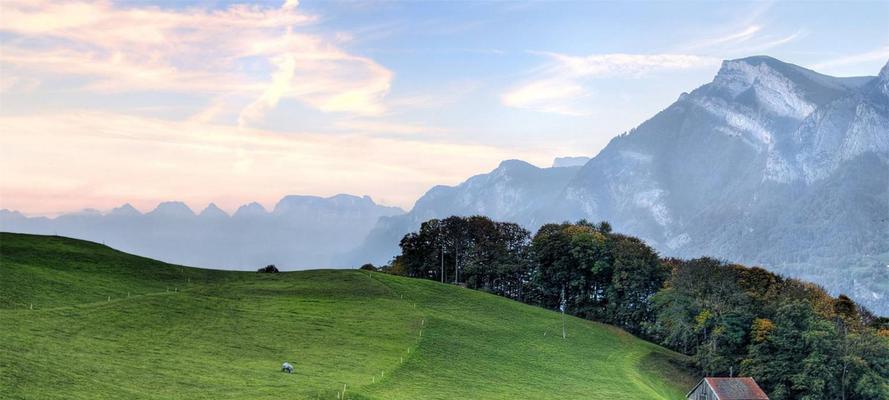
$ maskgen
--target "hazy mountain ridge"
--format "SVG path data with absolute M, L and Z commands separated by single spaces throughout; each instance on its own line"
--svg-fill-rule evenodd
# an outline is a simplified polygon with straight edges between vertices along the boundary
M 403 215 L 381 218 L 361 246 L 342 257 L 343 262 L 353 264 L 368 261 L 385 264 L 398 251 L 401 238 L 407 233 L 416 230 L 423 221 L 455 215 L 465 216 L 484 215 L 500 220 L 516 222 L 526 226 L 539 226 L 548 213 L 545 208 L 552 204 L 561 191 L 580 169 L 580 166 L 540 168 L 521 160 L 506 160 L 490 173 L 476 175 L 456 186 L 435 186 L 418 199 L 411 211 Z
M 500 168 L 450 189 L 454 199 L 486 192 L 489 202 L 510 202 L 516 210 L 510 216 L 482 206 L 443 200 L 434 188 L 407 215 L 381 220 L 358 254 L 380 262 L 397 253 L 397 247 L 380 245 L 395 242 L 425 219 L 450 215 L 484 214 L 496 219 L 511 220 L 533 229 L 543 223 L 582 219 L 610 221 L 618 231 L 644 238 L 664 255 L 687 257 L 709 255 L 749 264 L 762 264 L 776 271 L 812 280 L 835 292 L 842 291 L 885 315 L 889 310 L 889 181 L 889 64 L 875 77 L 835 78 L 765 56 L 725 61 L 713 81 L 679 97 L 677 101 L 629 133 L 618 136 L 567 180 L 552 180 L 546 193 L 532 193 L 525 202 L 514 199 L 515 192 L 503 192 L 495 177 L 504 173 Z M 522 187 L 535 187 L 532 182 L 523 182 Z
M 404 212 L 398 208 L 378 205 L 368 196 L 337 195 L 327 198 L 312 196 L 286 196 L 278 202 L 272 211 L 266 211 L 259 203 L 251 203 L 241 206 L 231 217 L 213 203 L 197 214 L 183 202 L 163 202 L 154 209 L 143 214 L 127 203 L 104 214 L 95 210 L 66 214 L 53 218 L 28 218 L 16 211 L 0 210 L 0 230 L 16 232 L 63 235 L 102 242 L 119 249 L 169 261 L 215 267 L 245 269 L 273 263 L 282 268 L 317 267 L 334 265 L 333 255 L 346 251 L 362 240 L 380 217 L 396 215 Z

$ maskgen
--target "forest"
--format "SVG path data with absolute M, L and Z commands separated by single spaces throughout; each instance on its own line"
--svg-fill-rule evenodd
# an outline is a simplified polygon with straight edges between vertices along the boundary
M 772 399 L 889 399 L 889 318 L 877 316 L 844 295 L 834 297 L 817 285 L 778 275 L 757 267 L 749 267 L 707 257 L 689 260 L 664 258 L 640 239 L 613 232 L 608 222 L 592 223 L 585 221 L 543 225 L 534 235 L 516 223 L 494 221 L 482 216 L 444 218 L 425 221 L 417 232 L 406 234 L 399 243 L 403 252 L 380 270 L 393 274 L 456 284 L 595 321 L 616 325 L 636 335 L 690 356 L 691 362 L 702 376 L 753 376 Z

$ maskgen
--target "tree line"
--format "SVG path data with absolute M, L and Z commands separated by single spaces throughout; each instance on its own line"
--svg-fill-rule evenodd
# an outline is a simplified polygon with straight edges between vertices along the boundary
M 380 270 L 394 274 L 457 284 L 554 310 L 564 307 L 565 313 L 618 326 L 632 333 L 688 355 L 703 376 L 745 375 L 754 377 L 773 399 L 889 399 L 889 319 L 877 317 L 844 295 L 834 298 L 817 285 L 776 275 L 761 268 L 751 268 L 710 258 L 687 260 L 661 257 L 641 239 L 613 232 L 607 221 L 596 224 L 585 221 L 544 225 L 534 234 L 514 223 L 494 221 L 484 216 L 433 218 L 421 224 L 419 231 L 405 235 L 399 244 L 403 252 Z

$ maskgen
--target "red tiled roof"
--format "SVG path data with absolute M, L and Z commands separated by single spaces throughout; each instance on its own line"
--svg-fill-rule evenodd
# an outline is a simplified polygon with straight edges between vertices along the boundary
M 704 379 L 714 392 L 719 400 L 768 400 L 769 398 L 757 384 L 753 378 L 746 377 L 732 378 L 717 378 L 709 377 Z

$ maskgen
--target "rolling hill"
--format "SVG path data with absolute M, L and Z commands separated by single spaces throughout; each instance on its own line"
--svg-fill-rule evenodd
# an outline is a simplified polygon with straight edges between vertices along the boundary
M 172 265 L 123 253 L 95 243 L 66 238 L 2 233 L 0 239 L 0 393 L 4 398 L 63 399 L 275 398 L 336 399 L 344 392 L 347 399 L 477 399 L 534 398 L 680 399 L 694 381 L 683 369 L 684 357 L 610 326 L 567 317 L 568 340 L 561 339 L 561 317 L 557 313 L 456 286 L 356 270 L 321 270 L 268 274 L 200 269 Z M 278 371 L 283 360 L 293 362 L 297 369 L 292 376 Z

